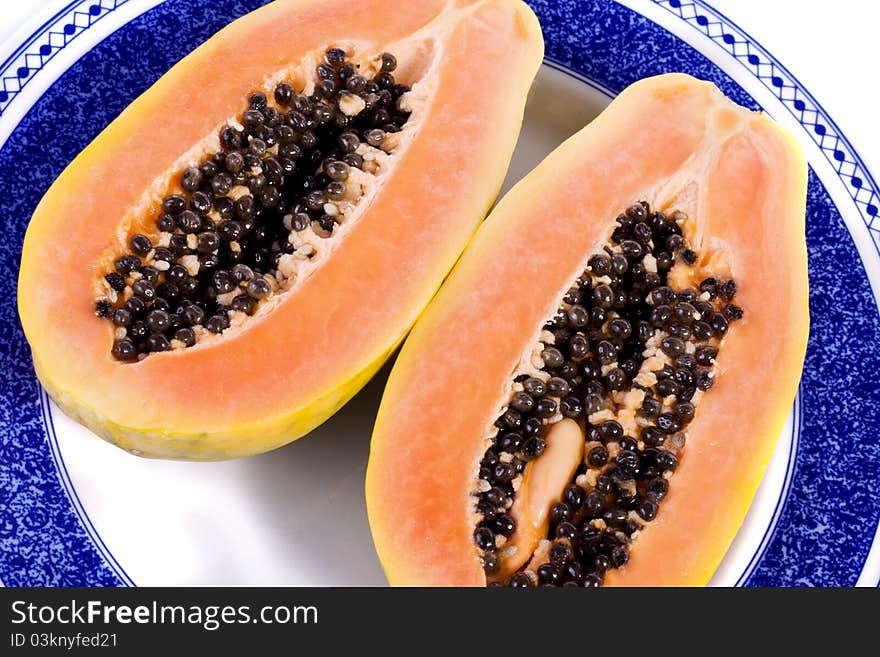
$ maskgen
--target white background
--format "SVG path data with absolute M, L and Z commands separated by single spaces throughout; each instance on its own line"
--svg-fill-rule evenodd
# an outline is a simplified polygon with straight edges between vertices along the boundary
M 880 4 L 874 0 L 741 0 L 710 0 L 710 4 L 725 14 L 752 36 L 793 73 L 829 113 L 853 144 L 876 178 L 880 173 L 880 130 L 877 123 L 880 110 L 880 51 L 878 47 L 878 24 L 880 17 Z M 0 0 L 0 44 L 23 26 L 64 6 L 70 0 Z
M 376 585 L 383 580 L 370 546 L 362 505 L 362 477 L 368 441 L 367 418 L 373 418 L 383 382 L 381 375 L 341 412 L 315 433 L 335 434 L 298 442 L 271 454 L 230 463 L 188 464 L 136 460 L 96 439 L 57 412 L 53 412 L 61 446 L 75 488 L 101 536 L 137 582 L 144 584 L 217 583 L 219 574 L 224 583 L 274 583 Z M 837 0 L 834 15 L 823 13 L 827 3 L 741 0 L 716 0 L 713 4 L 763 45 L 799 79 L 832 116 L 875 174 L 880 175 L 880 132 L 876 128 L 880 94 L 873 68 L 880 64 L 873 33 L 880 13 L 874 3 Z M 544 106 L 527 107 L 527 120 L 510 175 L 514 180 L 529 170 L 544 154 L 597 113 L 607 102 L 579 83 L 544 70 L 536 83 L 554 91 L 537 96 L 565 98 L 567 123 L 559 126 L 559 110 L 549 121 Z M 0 43 L 14 32 L 13 41 L 22 39 L 69 0 L 0 0 Z M 744 527 L 763 530 L 770 520 L 763 514 L 779 496 L 789 446 L 782 440 L 751 512 Z M 731 583 L 754 550 L 754 539 L 747 530 L 720 568 L 720 584 Z M 331 509 L 345 531 L 320 532 Z M 649 0 L 626 0 L 629 5 L 650 4 Z M 338 447 L 347 448 L 345 460 L 338 458 Z M 325 464 L 318 473 L 310 464 Z M 876 583 L 874 571 L 865 581 Z

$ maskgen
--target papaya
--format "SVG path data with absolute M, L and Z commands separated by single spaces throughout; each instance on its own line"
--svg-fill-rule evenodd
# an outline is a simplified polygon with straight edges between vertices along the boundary
M 38 377 L 51 397 L 64 411 L 101 437 L 134 454 L 159 458 L 213 460 L 244 456 L 276 448 L 307 433 L 343 405 L 391 355 L 441 283 L 498 194 L 518 135 L 527 92 L 543 56 L 543 39 L 535 15 L 519 0 L 433 0 L 389 6 L 378 0 L 279 0 L 236 20 L 184 58 L 135 101 L 71 162 L 42 198 L 27 228 L 19 274 L 18 307 Z
M 712 84 L 679 73 L 639 80 L 621 93 L 596 119 L 557 148 L 498 203 L 408 337 L 391 372 L 374 427 L 366 481 L 368 516 L 377 551 L 391 585 L 501 586 L 702 585 L 709 580 L 741 524 L 796 393 L 809 327 L 805 234 L 806 164 L 796 140 L 766 116 L 735 105 Z

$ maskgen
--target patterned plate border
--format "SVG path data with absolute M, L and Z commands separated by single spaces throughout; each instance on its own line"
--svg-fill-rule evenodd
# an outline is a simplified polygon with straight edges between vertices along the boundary
M 722 47 L 778 98 L 812 138 L 839 176 L 869 230 L 876 249 L 880 250 L 880 222 L 875 221 L 878 213 L 878 187 L 855 150 L 830 117 L 796 79 L 763 48 L 725 16 L 701 0 L 686 2 L 678 0 L 650 0 L 655 4 L 681 19 Z M 0 117 L 19 93 L 57 53 L 94 24 L 130 0 L 81 0 L 69 3 L 32 34 L 0 66 Z M 3 573 L 6 584 L 69 583 L 108 584 L 131 584 L 130 580 L 106 549 L 88 519 L 67 479 L 60 455 L 55 444 L 51 448 L 55 461 L 56 473 L 82 526 L 75 528 L 66 523 L 60 529 L 72 534 L 61 539 L 81 561 L 81 573 L 73 580 L 52 570 L 52 554 L 18 555 L 28 562 L 18 564 L 12 577 L 8 571 Z M 8 500 L 3 498 L 0 510 L 0 547 L 10 546 L 15 537 L 15 523 L 10 521 Z M 99 551 L 83 559 L 82 549 L 91 552 Z M 68 541 L 82 543 L 74 548 Z
M 130 0 L 74 0 L 51 17 L 17 48 L 6 59 L 0 66 L 0 117 L 11 102 L 45 65 L 74 40 L 97 22 Z
M 772 93 L 802 126 L 840 177 L 871 234 L 875 246 L 880 254 L 880 195 L 877 184 L 858 154 L 829 115 L 795 77 L 748 34 L 720 12 L 701 0 L 651 0 L 678 17 L 719 45 L 739 62 Z

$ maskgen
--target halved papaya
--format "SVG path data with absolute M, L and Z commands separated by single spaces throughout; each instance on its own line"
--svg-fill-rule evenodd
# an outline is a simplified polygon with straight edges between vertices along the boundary
M 308 432 L 343 405 L 388 358 L 440 284 L 497 195 L 517 138 L 527 92 L 544 53 L 540 29 L 532 12 L 518 0 L 429 1 L 394 5 L 372 0 L 328 4 L 317 0 L 278 0 L 234 22 L 186 57 L 136 100 L 70 164 L 44 196 L 28 227 L 19 276 L 19 311 L 41 383 L 63 410 L 109 441 L 138 455 L 201 460 L 237 457 L 272 449 Z
M 766 116 L 736 106 L 711 84 L 677 73 L 639 81 L 621 93 L 597 119 L 554 151 L 498 203 L 404 344 L 387 386 L 375 426 L 366 483 L 369 518 L 378 553 L 391 585 L 700 585 L 708 581 L 734 537 L 761 478 L 796 391 L 809 329 L 805 228 L 806 162 L 795 140 Z

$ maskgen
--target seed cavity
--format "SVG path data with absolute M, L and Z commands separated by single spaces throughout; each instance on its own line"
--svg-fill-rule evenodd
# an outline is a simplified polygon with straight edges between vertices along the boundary
M 317 266 L 318 256 L 341 231 L 374 179 L 385 167 L 411 114 L 408 103 L 400 102 L 411 91 L 409 86 L 397 83 L 393 75 L 398 60 L 388 52 L 358 64 L 343 48 L 328 48 L 312 77 L 299 86 L 291 80 L 276 81 L 270 94 L 254 90 L 241 115 L 219 130 L 219 150 L 182 169 L 156 211 L 155 230 L 134 233 L 127 238 L 127 252 L 115 255 L 112 271 L 103 274 L 94 314 L 114 323 L 113 357 L 124 362 L 135 362 L 154 352 L 192 347 L 208 336 L 242 324 Z
M 696 284 L 698 255 L 690 246 L 682 228 L 691 224 L 683 212 L 664 214 L 641 201 L 620 214 L 603 249 L 588 258 L 586 268 L 566 292 L 556 313 L 543 327 L 537 344 L 524 356 L 512 379 L 509 400 L 487 435 L 492 441 L 482 458 L 473 497 L 477 520 L 474 541 L 489 584 L 495 586 L 602 586 L 606 571 L 626 566 L 638 535 L 659 513 L 680 462 L 686 457 L 687 427 L 697 414 L 700 400 L 715 385 L 714 363 L 732 323 L 741 320 L 745 310 L 732 302 L 737 292 L 737 282 L 714 271 Z

